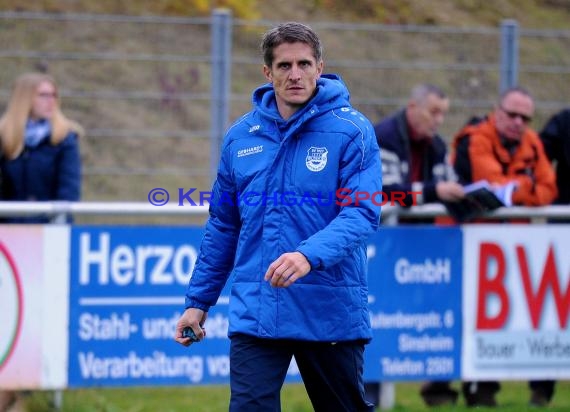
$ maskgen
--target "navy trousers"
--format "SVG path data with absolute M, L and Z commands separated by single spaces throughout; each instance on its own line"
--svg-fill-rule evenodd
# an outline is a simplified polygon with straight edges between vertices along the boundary
M 315 412 L 373 412 L 373 405 L 366 401 L 364 395 L 364 384 L 362 378 L 363 365 L 364 341 L 354 341 L 334 343 L 263 339 L 241 334 L 231 337 L 230 354 L 230 385 L 231 389 L 230 412 L 281 412 L 280 393 L 291 359 L 295 357 L 301 376 Z

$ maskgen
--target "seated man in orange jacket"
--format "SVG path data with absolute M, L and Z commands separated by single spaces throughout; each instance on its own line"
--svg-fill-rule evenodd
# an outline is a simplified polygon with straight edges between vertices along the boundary
M 460 182 L 464 184 L 486 179 L 491 184 L 503 185 L 515 182 L 516 188 L 512 197 L 512 205 L 541 206 L 550 204 L 557 196 L 555 176 L 551 163 L 546 155 L 540 138 L 528 125 L 532 118 L 534 107 L 533 99 L 525 89 L 514 86 L 503 93 L 495 110 L 485 118 L 477 122 L 472 122 L 463 128 L 454 138 L 452 161 Z
M 528 91 L 520 87 L 513 87 L 503 93 L 496 108 L 485 119 L 473 120 L 454 137 L 452 161 L 460 182 L 466 184 L 486 179 L 490 184 L 499 185 L 515 184 L 515 189 L 511 200 L 513 205 L 532 206 L 541 206 L 551 204 L 557 195 L 557 190 L 554 170 L 545 152 L 539 136 L 528 125 L 532 118 L 534 110 L 533 100 Z M 500 389 L 499 382 L 464 382 L 462 388 L 468 406 L 482 405 L 491 406 L 496 405 L 495 395 Z M 540 407 L 549 400 L 541 396 L 540 385 L 543 381 L 531 382 L 532 395 L 530 403 Z

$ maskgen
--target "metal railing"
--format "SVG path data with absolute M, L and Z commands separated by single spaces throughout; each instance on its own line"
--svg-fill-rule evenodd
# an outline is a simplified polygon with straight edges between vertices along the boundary
M 492 220 L 525 219 L 530 219 L 531 223 L 543 223 L 549 220 L 565 220 L 570 219 L 570 205 L 548 205 L 550 206 L 532 207 L 526 207 L 520 206 L 499 208 L 480 217 Z M 423 205 L 406 208 L 395 206 L 385 206 L 382 210 L 382 218 L 384 223 L 388 225 L 397 225 L 400 217 L 413 220 L 449 216 L 445 206 L 438 204 L 427 204 Z
M 62 216 L 69 215 L 138 215 L 142 216 L 155 215 L 207 215 L 209 205 L 181 205 L 167 204 L 163 206 L 156 206 L 146 202 L 86 202 L 50 201 L 40 202 L 18 201 L 0 201 L 0 216 L 7 217 L 45 215 L 52 217 L 54 222 L 59 222 Z M 554 221 L 570 219 L 570 205 L 550 205 L 538 207 L 503 207 L 482 216 L 486 219 L 494 220 L 517 219 L 530 219 L 532 223 L 540 223 L 550 220 Z M 387 206 L 382 206 L 382 220 L 385 225 L 397 225 L 399 218 L 413 219 L 423 219 L 450 216 L 443 205 L 434 203 L 411 207 Z
M 99 215 L 134 216 L 165 215 L 169 216 L 176 215 L 198 215 L 205 216 L 208 212 L 208 205 L 184 206 L 167 205 L 161 206 L 155 206 L 147 202 L 79 202 L 57 201 L 35 202 L 11 201 L 0 201 L 0 217 L 20 217 L 41 215 L 50 217 L 50 223 L 61 224 L 66 223 L 66 217 L 70 215 L 76 216 L 83 215 Z

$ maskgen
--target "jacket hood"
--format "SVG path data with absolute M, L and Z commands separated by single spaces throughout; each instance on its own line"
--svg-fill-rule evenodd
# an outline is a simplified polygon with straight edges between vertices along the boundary
M 287 122 L 293 121 L 304 114 L 312 107 L 316 107 L 320 112 L 350 105 L 349 104 L 350 95 L 348 90 L 340 76 L 335 74 L 322 74 L 317 81 L 316 89 L 314 94 L 309 101 L 292 116 Z M 257 88 L 253 93 L 252 102 L 255 108 L 261 115 L 270 119 L 282 122 L 284 121 L 277 108 L 274 88 L 271 83 L 267 83 Z

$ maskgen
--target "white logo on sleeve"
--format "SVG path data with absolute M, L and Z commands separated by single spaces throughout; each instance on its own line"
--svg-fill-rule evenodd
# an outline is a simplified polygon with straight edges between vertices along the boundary
M 325 167 L 327 163 L 327 159 L 328 151 L 325 147 L 311 147 L 308 151 L 306 159 L 306 164 L 307 168 L 311 171 L 316 172 L 322 171 Z
M 249 148 L 241 149 L 237 151 L 237 158 L 247 156 L 263 152 L 263 145 L 258 145 Z

